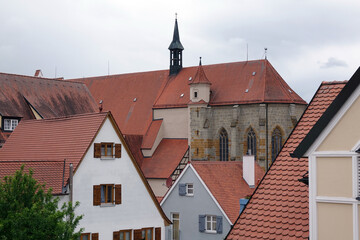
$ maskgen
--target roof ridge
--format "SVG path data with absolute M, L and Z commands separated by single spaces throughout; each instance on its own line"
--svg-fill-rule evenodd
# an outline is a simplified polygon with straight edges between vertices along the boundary
M 100 112 L 86 113 L 71 115 L 64 116 L 58 117 L 49 118 L 39 119 L 32 119 L 22 120 L 22 122 L 28 122 L 39 121 L 37 122 L 44 121 L 48 121 L 63 120 L 68 119 L 81 118 L 86 116 L 97 115 L 106 115 L 111 112 L 109 111 L 105 112 Z
M 0 75 L 8 75 L 12 76 L 27 77 L 40 80 L 46 80 L 55 81 L 68 82 L 65 79 L 61 78 L 55 78 L 39 77 L 27 75 L 19 74 L 8 73 L 0 72 Z M 84 83 L 78 82 L 74 82 L 77 83 L 83 84 Z

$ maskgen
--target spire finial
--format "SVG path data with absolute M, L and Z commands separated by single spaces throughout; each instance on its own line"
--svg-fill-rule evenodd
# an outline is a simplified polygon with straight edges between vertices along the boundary
M 202 64 L 201 59 L 203 58 L 201 57 L 200 56 L 199 66 L 203 65 Z
M 177 13 L 175 13 L 175 20 L 177 20 Z

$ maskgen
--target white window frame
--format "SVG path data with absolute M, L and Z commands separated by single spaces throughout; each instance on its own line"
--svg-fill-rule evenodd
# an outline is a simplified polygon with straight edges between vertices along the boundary
M 180 238 L 180 213 L 176 212 L 172 213 L 171 214 L 171 221 L 174 222 L 174 220 L 178 220 L 179 222 L 179 230 L 178 228 L 179 234 L 178 232 L 179 236 L 179 240 Z M 172 223 L 171 228 L 171 238 L 169 239 L 174 240 L 174 228 Z M 178 218 L 174 218 L 174 214 L 177 214 L 178 216 Z
M 192 183 L 186 183 L 186 196 L 194 196 L 194 184 Z M 192 194 L 190 191 L 188 190 L 192 190 Z
M 17 119 L 9 119 L 5 118 L 4 121 L 4 131 L 13 131 L 16 127 L 18 124 L 19 120 Z M 7 125 L 6 123 L 7 121 Z
M 205 218 L 205 232 L 208 233 L 215 233 L 215 234 L 217 233 L 216 228 L 217 230 L 217 216 L 215 215 L 206 215 Z M 208 223 L 210 223 L 210 228 L 208 228 Z M 214 225 L 214 229 L 213 227 Z

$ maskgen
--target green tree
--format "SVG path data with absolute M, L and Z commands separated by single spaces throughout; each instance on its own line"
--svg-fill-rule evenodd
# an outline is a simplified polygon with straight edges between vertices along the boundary
M 64 203 L 60 210 L 58 207 L 59 198 L 53 197 L 51 188 L 45 192 L 45 184 L 41 185 L 33 178 L 33 171 L 30 169 L 28 174 L 24 172 L 24 165 L 12 176 L 6 176 L 0 183 L 0 240 L 44 240 L 50 239 L 61 240 L 74 240 L 79 238 L 82 230 L 75 232 L 75 229 L 83 216 L 75 216 L 74 211 L 79 204 L 78 201 L 74 206 L 70 203 Z

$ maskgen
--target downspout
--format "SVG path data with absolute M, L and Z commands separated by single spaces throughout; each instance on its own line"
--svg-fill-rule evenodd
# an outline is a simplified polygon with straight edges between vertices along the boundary
M 265 168 L 267 173 L 268 169 L 268 105 L 266 102 L 266 166 Z
M 69 176 L 69 181 L 70 195 L 69 193 L 70 197 L 70 202 L 72 205 L 73 199 L 73 165 L 74 164 L 70 163 Z

